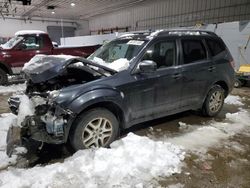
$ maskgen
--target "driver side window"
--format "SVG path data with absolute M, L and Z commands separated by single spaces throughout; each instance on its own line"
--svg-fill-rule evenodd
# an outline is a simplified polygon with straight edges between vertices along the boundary
M 33 50 L 40 49 L 41 47 L 41 42 L 40 38 L 39 38 L 35 36 L 27 36 L 29 37 L 25 37 L 21 43 L 19 45 L 20 48 L 24 50 Z
M 175 64 L 176 58 L 176 46 L 175 41 L 159 41 L 151 46 L 146 52 L 144 55 L 142 60 L 150 60 L 154 61 L 157 65 L 157 69 L 159 69 L 172 66 Z

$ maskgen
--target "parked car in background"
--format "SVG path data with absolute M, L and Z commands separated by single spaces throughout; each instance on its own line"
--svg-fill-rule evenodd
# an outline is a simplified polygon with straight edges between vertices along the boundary
M 237 88 L 239 88 L 246 85 L 248 81 L 249 82 L 250 80 L 250 64 L 244 64 L 240 66 L 238 72 L 237 70 L 235 77 L 236 75 L 235 82 L 234 86 Z
M 44 102 L 34 103 L 35 109 L 35 114 L 26 117 L 21 127 L 14 127 L 9 130 L 8 145 L 8 153 L 11 154 L 12 132 L 20 132 L 20 138 L 51 144 L 60 144 L 69 142 L 75 150 L 94 147 L 106 147 L 118 137 L 120 131 L 139 123 L 189 110 L 201 110 L 205 116 L 216 116 L 222 109 L 225 97 L 230 93 L 234 84 L 234 78 L 233 59 L 223 41 L 213 32 L 194 30 L 165 30 L 151 33 L 139 33 L 123 36 L 106 44 L 100 48 L 87 59 L 56 56 L 39 56 L 34 58 L 25 66 L 24 71 L 27 77 L 27 88 L 26 93 L 32 101 L 34 97 L 40 97 Z M 12 112 L 18 114 L 20 101 L 18 97 L 12 97 L 9 101 Z
M 47 33 L 40 31 L 29 31 L 20 31 L 15 34 L 15 37 L 11 38 L 8 42 L 0 46 L 0 85 L 8 83 L 8 75 L 19 74 L 24 64 L 28 62 L 31 58 L 38 54 L 55 55 L 60 54 L 71 55 L 76 56 L 87 57 L 97 49 L 100 45 L 93 46 L 77 47 L 64 47 L 58 48 L 53 46 L 52 42 Z

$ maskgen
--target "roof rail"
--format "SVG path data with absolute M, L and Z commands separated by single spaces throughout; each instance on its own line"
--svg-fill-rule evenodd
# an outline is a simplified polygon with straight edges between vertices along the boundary
M 163 30 L 157 34 L 159 35 L 157 36 L 168 34 L 184 35 L 201 35 L 206 34 L 210 35 L 217 36 L 214 32 L 205 30 L 195 29 L 183 29 L 177 28 L 179 29 L 171 29 Z
M 152 32 L 148 30 L 144 30 L 146 31 L 138 31 L 125 33 L 118 37 L 119 38 L 125 37 L 129 37 L 137 35 L 148 35 Z

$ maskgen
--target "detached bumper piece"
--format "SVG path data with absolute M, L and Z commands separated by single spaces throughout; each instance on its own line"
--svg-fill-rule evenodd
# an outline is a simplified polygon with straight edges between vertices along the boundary
M 16 167 L 25 168 L 31 166 L 32 166 L 37 162 L 39 158 L 37 154 L 42 143 L 34 140 L 28 139 L 24 137 L 22 137 L 22 128 L 13 126 L 9 128 L 7 136 L 7 150 L 6 152 L 9 157 L 10 157 L 13 155 L 17 155 L 17 162 L 15 165 Z M 18 153 L 17 148 L 19 147 L 24 147 L 27 151 L 23 153 Z
M 20 100 L 19 97 L 10 97 L 8 100 L 9 107 L 12 113 L 16 115 L 18 114 L 18 109 L 20 104 Z
M 19 127 L 15 127 L 13 126 L 9 128 L 7 136 L 7 154 L 10 158 L 11 157 L 14 151 L 14 149 L 18 147 L 18 146 L 22 146 L 21 132 L 21 128 Z

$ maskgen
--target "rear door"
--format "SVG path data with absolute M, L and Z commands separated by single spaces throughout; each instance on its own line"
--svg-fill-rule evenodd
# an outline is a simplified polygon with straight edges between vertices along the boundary
M 181 105 L 182 108 L 189 108 L 189 107 L 193 108 L 200 107 L 203 101 L 204 95 L 206 94 L 209 84 L 209 80 L 211 80 L 212 73 L 214 70 L 212 63 L 209 57 L 208 51 L 204 40 L 201 38 L 196 37 L 196 38 L 185 37 L 185 38 L 179 40 L 181 48 L 182 68 L 182 74 L 183 84 L 182 86 Z
M 214 71 L 212 72 L 213 74 L 213 78 L 211 81 L 220 80 L 224 80 L 226 79 L 224 77 L 225 73 L 231 75 L 232 78 L 233 76 L 233 72 L 234 72 L 231 64 L 233 60 L 231 55 L 229 51 L 227 49 L 225 45 L 221 39 L 217 38 L 216 39 L 212 38 L 206 38 L 206 43 L 209 49 L 211 56 L 212 61 L 213 63 L 213 67 Z

